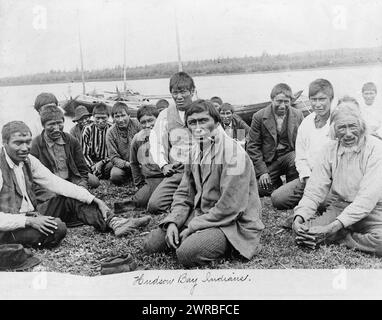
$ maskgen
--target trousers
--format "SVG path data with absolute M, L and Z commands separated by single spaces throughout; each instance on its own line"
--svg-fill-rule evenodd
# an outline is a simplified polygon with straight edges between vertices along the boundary
M 147 205 L 151 196 L 163 179 L 163 177 L 158 177 L 160 178 L 147 178 L 145 179 L 145 183 L 135 194 L 132 198 L 134 202 L 136 207 L 142 208 L 146 208 Z
M 171 205 L 173 200 L 173 196 L 177 189 L 181 181 L 184 172 L 179 172 L 169 177 L 165 177 L 152 194 L 148 202 L 147 211 L 150 214 L 160 214 L 167 213 Z
M 202 266 L 210 263 L 211 262 L 224 257 L 229 254 L 231 247 L 224 233 L 218 228 L 208 228 L 193 233 L 182 242 L 176 250 L 176 255 L 179 262 L 181 264 L 185 267 L 191 267 Z M 166 231 L 160 228 L 157 228 L 152 231 L 145 240 L 144 245 L 144 250 L 149 253 L 165 252 L 169 250 L 165 241 Z
M 38 212 L 43 215 L 51 216 L 59 218 L 69 226 L 75 226 L 83 224 L 93 226 L 97 231 L 106 232 L 109 228 L 108 223 L 114 215 L 109 215 L 107 221 L 103 218 L 102 214 L 97 205 L 93 203 L 87 204 L 74 199 L 61 196 L 56 196 L 43 203 L 37 205 Z
M 292 209 L 298 204 L 302 197 L 304 192 L 305 187 L 305 183 L 301 182 L 299 178 L 297 178 L 281 186 L 272 192 L 271 197 L 272 204 L 276 209 L 283 210 Z
M 270 188 L 266 189 L 262 188 L 258 183 L 258 188 L 260 197 L 266 196 L 270 196 L 272 192 L 281 186 L 282 184 L 281 176 L 284 175 L 286 176 L 286 182 L 289 182 L 297 178 L 298 178 L 298 173 L 295 167 L 295 153 L 296 152 L 292 151 L 280 156 L 275 160 L 268 166 L 267 166 L 272 185 Z
M 118 185 L 122 184 L 130 180 L 132 177 L 130 168 L 121 169 L 117 167 L 113 166 L 111 169 L 110 174 L 110 181 L 115 184 Z
M 332 236 L 328 242 L 333 243 L 344 244 L 346 247 L 369 253 L 373 253 L 379 256 L 382 256 L 382 225 L 380 215 L 374 212 L 372 212 L 365 218 L 345 229 L 342 229 Z M 342 201 L 333 201 L 322 216 L 307 222 L 310 225 L 327 225 L 334 221 L 350 203 Z M 382 206 L 378 205 L 373 211 L 378 211 L 382 212 Z
M 35 229 L 30 227 L 27 227 L 23 229 L 19 229 L 11 231 L 4 232 L 0 232 L 0 244 L 21 244 L 25 247 L 40 248 L 52 248 L 60 244 L 60 243 L 67 233 L 67 229 L 66 224 L 62 222 L 58 217 L 54 220 L 57 224 L 57 228 L 54 233 L 47 236 Z

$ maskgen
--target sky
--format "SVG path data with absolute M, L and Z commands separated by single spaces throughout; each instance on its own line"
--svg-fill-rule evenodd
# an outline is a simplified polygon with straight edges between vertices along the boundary
M 0 77 L 15 76 L 57 70 L 73 70 L 80 67 L 79 40 L 78 34 L 80 29 L 85 70 L 92 70 L 123 65 L 124 56 L 123 43 L 126 38 L 126 64 L 131 67 L 173 61 L 177 60 L 175 28 L 175 19 L 178 25 L 182 60 L 186 61 L 225 57 L 257 56 L 265 52 L 272 54 L 343 48 L 377 47 L 382 45 L 382 1 L 377 0 L 191 0 L 10 0 L 0 0 Z

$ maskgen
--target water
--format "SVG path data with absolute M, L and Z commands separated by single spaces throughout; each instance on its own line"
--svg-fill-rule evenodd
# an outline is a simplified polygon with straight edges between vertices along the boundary
M 346 94 L 360 99 L 362 84 L 371 81 L 375 82 L 382 97 L 382 64 L 373 66 L 362 66 L 327 69 L 315 69 L 292 71 L 263 73 L 194 77 L 197 90 L 197 97 L 202 98 L 210 98 L 214 96 L 220 96 L 224 101 L 234 104 L 250 104 L 269 100 L 270 91 L 275 84 L 282 82 L 288 83 L 294 91 L 303 90 L 307 96 L 309 83 L 317 78 L 326 78 L 333 84 L 335 91 L 335 100 Z M 0 87 L 0 126 L 11 120 L 22 120 L 31 126 L 39 127 L 39 119 L 33 107 L 35 97 L 42 92 L 53 92 L 60 101 L 70 96 L 75 96 L 82 92 L 82 83 L 62 83 L 56 84 Z M 143 94 L 168 94 L 169 79 L 147 79 L 145 80 L 132 80 L 127 82 L 130 88 Z M 116 87 L 123 88 L 122 81 L 108 81 L 104 82 L 90 82 L 85 85 L 88 92 L 94 90 L 101 92 L 105 90 L 114 91 Z M 70 119 L 66 119 L 65 130 L 69 130 L 73 125 Z

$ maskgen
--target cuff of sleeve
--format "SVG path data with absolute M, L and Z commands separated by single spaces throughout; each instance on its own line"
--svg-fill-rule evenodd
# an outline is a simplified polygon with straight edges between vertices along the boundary
M 173 223 L 177 224 L 175 222 L 171 221 L 164 221 L 160 223 L 159 226 L 162 230 L 166 231 L 168 227 L 169 224 Z
M 302 169 L 304 170 L 299 171 L 299 177 L 301 182 L 302 180 L 303 179 L 307 177 L 310 177 L 311 173 L 311 170 L 307 168 Z
M 169 163 L 163 162 L 162 161 L 159 165 L 161 171 L 162 171 L 164 166 L 168 164 Z
M 89 198 L 88 196 L 87 203 L 90 204 L 91 204 L 96 197 L 93 195 L 89 193 Z
M 26 223 L 27 217 L 24 215 L 19 215 L 20 223 L 21 228 L 25 228 L 26 227 Z
M 343 228 L 348 228 L 349 226 L 353 224 L 350 220 L 350 219 L 347 218 L 346 214 L 341 213 L 336 219 L 337 220 L 345 227 Z
M 187 226 L 187 227 L 190 231 L 192 233 L 196 232 L 198 229 L 196 228 L 195 227 L 193 223 L 192 222 L 191 220 L 190 222 Z
M 306 214 L 304 214 L 304 212 L 300 210 L 298 210 L 294 212 L 294 216 L 293 220 L 298 216 L 300 216 L 304 221 L 305 222 L 309 220 L 309 216 Z
M 304 217 L 300 214 L 295 214 L 293 218 L 293 220 L 294 222 L 297 217 L 301 217 L 303 220 L 303 222 L 306 222 L 306 218 Z

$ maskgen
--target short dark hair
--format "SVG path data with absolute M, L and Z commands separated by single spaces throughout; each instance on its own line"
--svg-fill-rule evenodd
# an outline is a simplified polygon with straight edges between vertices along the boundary
M 161 110 L 167 108 L 169 106 L 169 102 L 165 99 L 161 99 L 157 101 L 156 104 L 156 108 L 160 109 Z
M 107 114 L 105 115 L 110 116 L 109 108 L 105 103 L 101 102 L 102 103 L 97 103 L 94 107 L 92 113 L 93 116 L 97 114 Z
M 113 106 L 111 110 L 111 116 L 114 117 L 114 114 L 119 113 L 117 112 L 125 111 L 127 115 L 130 115 L 130 112 L 128 107 L 125 103 L 121 102 L 116 102 Z
M 329 96 L 330 100 L 332 100 L 334 96 L 334 92 L 332 84 L 327 80 L 325 79 L 315 79 L 309 86 L 309 98 L 313 96 L 314 96 L 320 92 L 324 93 Z
M 188 117 L 195 113 L 200 113 L 206 111 L 207 111 L 210 116 L 214 119 L 215 123 L 219 123 L 222 124 L 222 121 L 219 113 L 216 109 L 212 102 L 208 100 L 198 99 L 190 104 L 186 110 L 185 113 L 184 118 L 185 116 L 185 123 L 187 127 L 187 121 Z
M 159 109 L 158 111 L 157 107 L 150 105 L 145 105 L 141 107 L 140 107 L 137 112 L 137 116 L 138 122 L 144 116 L 153 116 L 156 118 L 157 118 L 159 114 Z
M 34 109 L 39 112 L 42 106 L 49 104 L 53 104 L 58 105 L 58 101 L 56 97 L 56 96 L 51 93 L 48 93 L 44 92 L 42 93 L 41 93 L 36 97 L 34 105 Z
M 234 110 L 233 106 L 229 103 L 223 103 L 221 106 L 219 111 L 223 111 L 230 110 L 233 114 Z
M 13 134 L 18 132 L 23 133 L 29 133 L 31 136 L 32 134 L 30 129 L 24 122 L 20 121 L 13 121 L 6 123 L 2 128 L 2 139 L 3 143 L 8 143 L 11 136 Z
M 171 93 L 173 88 L 180 89 L 187 89 L 194 92 L 195 86 L 194 82 L 191 76 L 184 72 L 178 72 L 173 75 L 170 79 L 169 89 Z
M 221 98 L 217 96 L 215 96 L 211 98 L 210 101 L 215 102 L 219 104 L 219 106 L 222 106 L 223 102 Z
M 292 100 L 293 99 L 293 95 L 292 90 L 289 85 L 288 85 L 284 83 L 280 83 L 276 85 L 275 85 L 272 90 L 270 96 L 273 101 L 273 99 L 274 97 L 281 93 L 287 96 Z
M 370 82 L 368 82 L 364 84 L 362 88 L 362 92 L 367 91 L 375 91 L 373 92 L 377 93 L 377 88 L 375 84 L 376 83 Z

